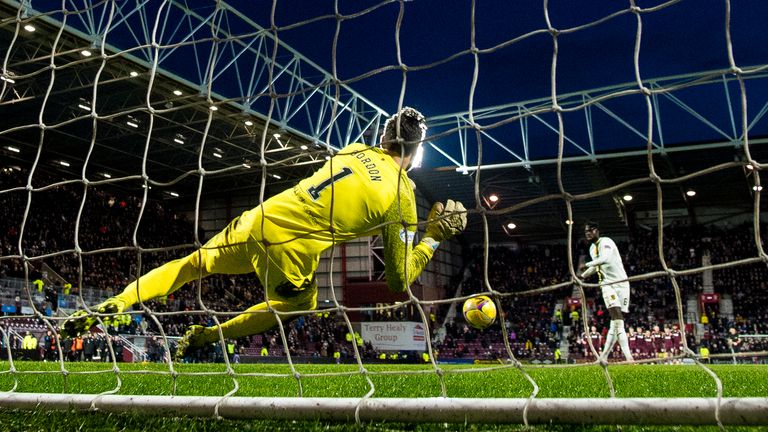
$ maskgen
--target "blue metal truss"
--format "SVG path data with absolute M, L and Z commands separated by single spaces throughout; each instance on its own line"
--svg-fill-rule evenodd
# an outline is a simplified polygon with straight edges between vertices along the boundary
M 244 120 L 269 122 L 271 130 L 283 130 L 296 137 L 337 150 L 353 142 L 373 143 L 378 129 L 387 113 L 347 86 L 335 83 L 333 75 L 281 41 L 275 34 L 223 1 L 211 2 L 176 0 L 162 1 L 66 0 L 62 11 L 62 1 L 1 0 L 23 12 L 21 19 L 39 19 L 57 27 L 65 25 L 65 30 L 90 44 L 95 53 L 103 46 L 107 55 L 126 59 L 151 71 L 156 65 L 156 73 L 197 91 L 200 97 L 213 106 L 230 106 L 242 112 Z M 266 147 L 279 146 L 278 140 L 271 140 Z M 115 7 L 110 21 L 110 10 Z
M 281 129 L 305 141 L 338 149 L 352 142 L 372 143 L 386 113 L 356 91 L 335 81 L 333 75 L 280 40 L 278 36 L 224 1 L 206 2 L 183 0 L 148 1 L 66 0 L 64 12 L 60 1 L 0 0 L 20 10 L 22 22 L 29 18 L 42 19 L 59 28 L 66 21 L 66 30 L 98 49 L 103 45 L 110 58 L 124 58 L 196 91 L 201 103 L 230 107 L 244 115 L 242 121 L 258 118 L 273 130 Z M 653 137 L 647 137 L 647 114 L 637 82 L 556 96 L 565 122 L 563 160 L 588 160 L 642 154 L 649 140 L 655 153 L 742 145 L 745 137 L 739 125 L 741 114 L 734 75 L 729 69 L 645 80 L 643 85 L 651 90 L 654 126 Z M 559 129 L 550 98 L 542 98 L 449 114 L 430 118 L 429 165 L 453 165 L 459 171 L 556 163 Z M 766 136 L 768 128 L 764 119 L 768 113 L 767 66 L 741 67 L 741 76 L 750 83 L 748 133 Z M 270 139 L 264 150 L 280 152 L 286 143 Z M 483 161 L 478 159 L 478 136 L 483 142 Z M 686 119 L 685 126 L 674 120 L 682 114 Z M 709 105 L 718 105 L 722 109 L 715 114 Z
M 558 123 L 549 97 L 473 110 L 474 126 L 467 111 L 430 118 L 430 133 L 440 138 L 430 145 L 440 155 L 433 158 L 432 164 L 455 165 L 457 171 L 466 173 L 479 169 L 521 167 L 557 163 Z M 654 121 L 653 135 L 650 140 L 653 153 L 697 150 L 718 147 L 739 147 L 745 143 L 744 133 L 739 125 L 742 114 L 738 101 L 736 76 L 728 71 L 715 71 L 646 80 L 644 85 L 651 90 Z M 647 150 L 647 114 L 637 82 L 557 96 L 559 105 L 564 111 L 563 161 L 593 160 L 645 154 Z M 749 84 L 748 97 L 751 109 L 747 113 L 748 135 L 762 138 L 749 140 L 749 144 L 762 144 L 768 129 L 766 118 L 768 111 L 768 73 L 765 66 L 743 68 L 743 77 Z M 478 135 L 483 142 L 483 161 L 478 160 Z M 671 141 L 665 138 L 671 135 L 676 136 Z

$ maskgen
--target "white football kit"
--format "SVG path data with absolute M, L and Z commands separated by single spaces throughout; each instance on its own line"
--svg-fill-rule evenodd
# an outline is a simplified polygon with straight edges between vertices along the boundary
M 616 245 L 609 237 L 600 237 L 598 241 L 590 245 L 589 251 L 592 261 L 586 262 L 587 269 L 581 276 L 585 278 L 597 272 L 602 291 L 604 301 L 607 308 L 620 307 L 623 313 L 628 313 L 629 309 L 630 287 L 620 254 Z

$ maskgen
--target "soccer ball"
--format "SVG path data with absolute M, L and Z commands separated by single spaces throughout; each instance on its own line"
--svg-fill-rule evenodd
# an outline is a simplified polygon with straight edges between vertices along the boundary
M 491 325 L 495 321 L 497 314 L 497 309 L 492 299 L 487 296 L 482 295 L 470 298 L 465 301 L 463 305 L 463 314 L 468 324 L 477 329 L 484 329 Z

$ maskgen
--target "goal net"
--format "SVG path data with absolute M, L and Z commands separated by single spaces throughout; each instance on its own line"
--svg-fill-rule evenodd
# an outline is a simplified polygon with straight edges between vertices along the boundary
M 752 50 L 748 8 L 726 0 L 703 14 L 686 1 L 601 4 L 576 13 L 560 1 L 496 6 L 467 2 L 436 7 L 426 2 L 386 1 L 364 7 L 352 1 L 297 6 L 288 2 L 154 2 L 1 0 L 0 185 L 1 407 L 10 408 L 90 409 L 213 416 L 457 422 L 765 424 L 766 399 L 730 397 L 716 364 L 764 363 L 766 356 L 765 292 L 766 270 L 761 218 L 761 152 L 768 129 L 768 68 Z M 416 283 L 400 296 L 386 291 L 383 240 L 373 235 L 334 246 L 322 256 L 316 276 L 319 309 L 294 312 L 262 311 L 276 316 L 277 327 L 261 334 L 217 341 L 174 362 L 177 343 L 191 325 L 215 326 L 267 299 L 264 287 L 254 274 L 199 276 L 174 293 L 134 305 L 122 322 L 106 325 L 94 307 L 157 266 L 193 253 L 240 214 L 306 178 L 351 143 L 377 146 L 387 117 L 413 105 L 428 116 L 422 168 L 413 170 L 421 233 L 432 202 L 456 199 L 467 205 L 469 224 L 464 234 L 442 244 Z M 596 280 L 582 279 L 580 268 L 589 258 L 583 223 L 595 218 L 622 253 L 632 289 L 626 324 L 635 364 L 690 365 L 703 373 L 713 391 L 693 397 L 634 397 L 621 382 L 622 355 L 618 350 L 599 361 L 610 319 Z M 606 390 L 606 398 L 561 399 L 542 387 L 539 368 L 594 376 Z M 472 330 L 461 316 L 461 303 L 478 293 L 493 297 L 500 315 L 487 330 Z M 99 317 L 99 325 L 82 337 L 61 337 L 60 325 L 78 309 Z M 477 389 L 451 389 L 463 377 L 474 376 L 493 388 L 500 372 L 510 387 L 476 404 Z M 409 395 L 386 389 L 394 377 L 416 383 Z M 338 393 L 325 396 L 319 389 L 341 376 Z M 338 369 L 307 369 L 306 363 L 339 364 Z M 48 388 L 35 384 L 40 376 L 56 381 Z M 282 389 L 269 392 L 274 379 L 281 379 Z

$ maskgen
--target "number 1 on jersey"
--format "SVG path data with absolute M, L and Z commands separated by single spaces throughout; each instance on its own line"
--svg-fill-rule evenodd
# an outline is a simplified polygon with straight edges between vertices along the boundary
M 307 191 L 314 201 L 320 198 L 320 193 L 325 189 L 330 186 L 335 182 L 353 173 L 352 169 L 348 167 L 344 167 L 337 173 L 331 176 L 331 177 L 317 185 L 309 187 Z

